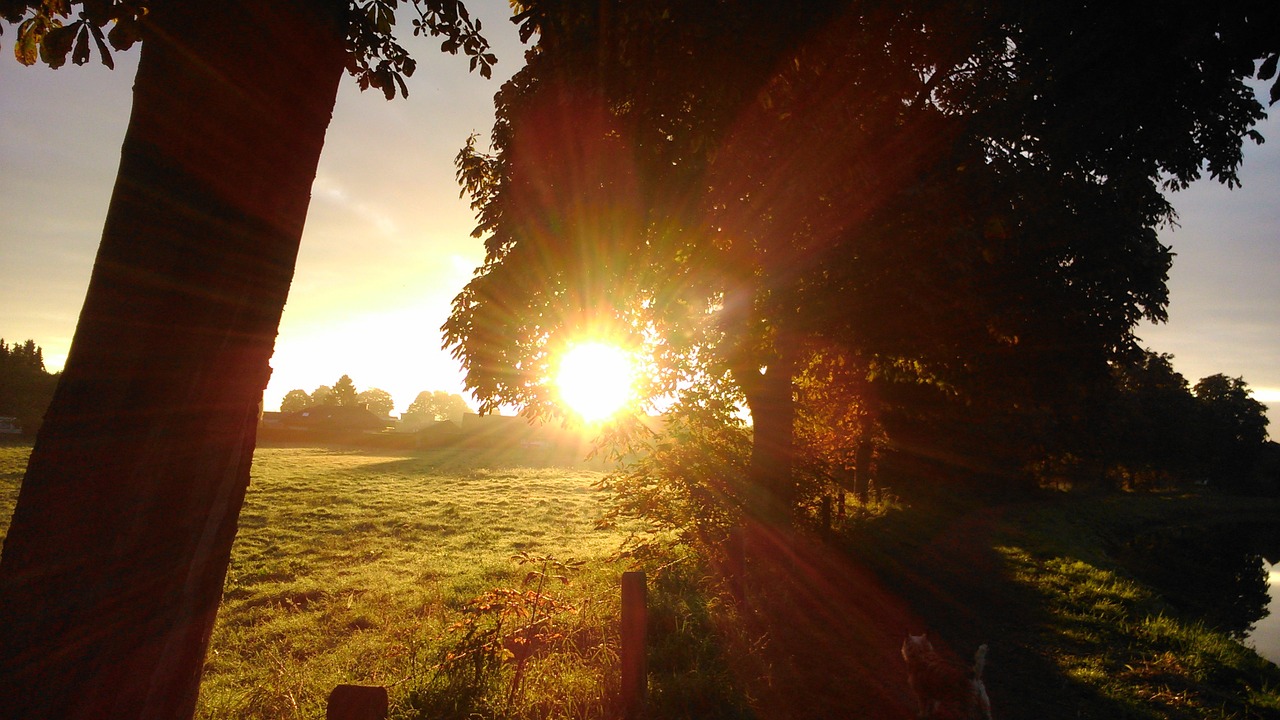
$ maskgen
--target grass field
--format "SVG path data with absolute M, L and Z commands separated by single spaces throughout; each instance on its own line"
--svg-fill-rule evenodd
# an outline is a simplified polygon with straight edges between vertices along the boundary
M 1046 497 L 1030 502 L 975 506 L 952 498 L 898 507 L 821 543 L 799 542 L 772 574 L 758 560 L 746 607 L 727 602 L 698 562 L 678 563 L 650 577 L 649 691 L 651 719 L 843 716 L 853 707 L 866 717 L 907 718 L 913 711 L 897 652 L 907 616 L 966 650 L 989 641 L 988 683 L 997 717 L 1087 718 L 1280 718 L 1280 670 L 1224 635 L 1174 611 L 1157 588 L 1134 579 L 1112 555 L 1118 540 L 1155 526 L 1280 519 L 1280 502 L 1260 499 L 1123 495 L 1098 498 Z M 338 683 L 383 685 L 391 692 L 393 718 L 617 718 L 619 578 L 625 566 L 611 559 L 626 531 L 596 529 L 604 493 L 593 488 L 601 468 L 471 450 L 404 454 L 307 448 L 259 448 L 202 685 L 199 718 L 323 718 L 327 693 Z M 0 446 L 0 534 L 6 531 L 29 448 Z M 562 571 L 536 559 L 547 556 L 584 563 Z M 568 578 L 536 588 L 543 570 Z M 521 630 L 535 618 L 537 632 Z
M 574 608 L 556 620 L 557 634 L 574 641 L 573 652 L 548 655 L 558 660 L 528 663 L 520 694 L 521 713 L 539 717 L 582 714 L 611 701 L 606 694 L 616 662 L 616 638 L 606 631 L 617 612 L 620 563 L 608 561 L 624 537 L 621 530 L 596 530 L 601 492 L 591 488 L 601 472 L 585 465 L 528 467 L 510 456 L 473 450 L 404 455 L 309 448 L 260 448 L 256 453 L 251 482 L 206 666 L 197 718 L 322 718 L 327 693 L 340 682 L 389 686 L 394 717 L 410 717 L 409 695 L 418 692 L 417 705 L 431 705 L 430 688 L 450 684 L 437 666 L 450 650 L 457 650 L 467 628 L 449 629 L 469 617 L 467 602 L 493 589 L 519 589 L 527 573 L 542 566 L 512 561 L 516 553 L 585 561 L 583 566 L 547 588 L 541 615 L 553 601 Z M 0 461 L 0 531 L 6 530 L 29 449 L 3 446 Z M 537 708 L 547 683 L 554 683 L 562 709 Z M 476 698 L 480 711 L 494 698 Z M 493 625 L 496 612 L 478 619 Z

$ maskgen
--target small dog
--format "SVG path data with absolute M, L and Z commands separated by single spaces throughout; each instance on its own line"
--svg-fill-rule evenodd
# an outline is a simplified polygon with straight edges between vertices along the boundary
M 907 665 L 909 683 L 918 704 L 918 718 L 932 717 L 942 707 L 957 717 L 986 720 L 992 720 L 989 700 L 982 677 L 988 647 L 984 644 L 977 648 L 972 669 L 943 659 L 935 650 L 925 634 L 908 635 L 902 646 L 901 653 Z

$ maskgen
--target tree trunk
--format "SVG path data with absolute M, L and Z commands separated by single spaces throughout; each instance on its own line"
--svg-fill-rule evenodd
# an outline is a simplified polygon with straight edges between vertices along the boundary
M 318 159 L 344 65 L 343 38 L 334 1 L 184 0 L 153 4 L 134 86 L 134 102 L 116 183 L 91 281 L 63 376 L 33 450 L 0 562 L 0 712 L 3 718 L 190 718 L 248 478 L 260 398 L 270 373 L 268 363 L 293 270 Z
M 793 473 L 795 407 L 793 393 L 794 359 L 791 352 L 783 348 L 755 383 L 754 392 L 746 393 L 752 417 L 753 435 L 748 482 L 747 511 L 758 521 L 771 526 L 785 526 L 791 523 L 797 493 Z
M 856 451 L 854 471 L 854 491 L 859 503 L 865 505 L 869 499 L 869 489 L 871 477 L 871 468 L 874 446 L 871 440 L 865 435 L 859 439 Z

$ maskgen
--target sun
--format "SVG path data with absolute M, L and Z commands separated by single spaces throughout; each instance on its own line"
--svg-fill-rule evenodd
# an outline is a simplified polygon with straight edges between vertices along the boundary
M 636 370 L 628 353 L 618 346 L 600 342 L 585 342 L 572 345 L 562 354 L 554 381 L 561 402 L 587 422 L 596 422 L 608 419 L 622 409 L 632 398 Z

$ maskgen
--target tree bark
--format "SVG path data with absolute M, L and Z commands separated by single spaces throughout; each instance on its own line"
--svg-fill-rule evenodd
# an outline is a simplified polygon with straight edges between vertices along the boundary
M 191 718 L 249 473 L 258 409 L 309 203 L 310 190 L 343 68 L 344 47 L 337 3 L 330 0 L 186 0 L 153 3 L 137 72 L 132 113 L 98 255 L 65 370 L 31 455 L 0 565 L 0 718 Z
M 791 525 L 796 497 L 796 488 L 793 475 L 795 407 L 793 392 L 795 361 L 793 351 L 781 347 L 765 371 L 755 378 L 753 391 L 746 393 L 753 424 L 752 449 L 749 468 L 746 506 L 753 519 L 770 526 L 781 527 Z

